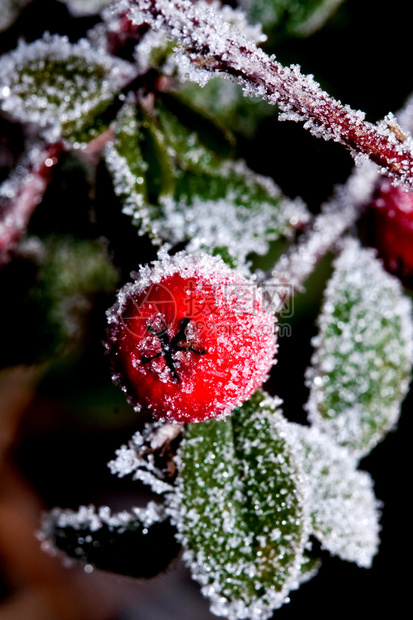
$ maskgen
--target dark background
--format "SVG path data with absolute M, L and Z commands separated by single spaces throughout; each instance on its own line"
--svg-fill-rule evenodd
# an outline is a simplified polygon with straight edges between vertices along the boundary
M 137 484 L 113 479 L 105 465 L 136 428 L 135 416 L 116 389 L 108 385 L 108 369 L 101 353 L 102 321 L 96 316 L 88 337 L 88 352 L 84 360 L 74 359 L 34 379 L 23 370 L 1 375 L 2 403 L 5 414 L 1 435 L 5 455 L 0 484 L 0 619 L 66 620 L 207 620 L 214 617 L 181 563 L 156 581 L 135 581 L 99 571 L 87 575 L 75 568 L 64 568 L 59 558 L 51 558 L 42 552 L 33 535 L 42 509 L 57 505 L 75 508 L 82 503 L 109 504 L 116 509 L 146 500 Z M 291 602 L 276 612 L 274 618 L 301 619 L 310 614 L 322 620 L 338 615 L 359 618 L 388 614 L 401 618 L 410 606 L 411 508 L 410 494 L 412 417 L 412 395 L 408 396 L 397 432 L 391 433 L 360 465 L 373 475 L 377 497 L 383 501 L 381 548 L 371 570 L 362 569 L 323 553 L 323 565 L 318 576 L 291 594 Z M 413 89 L 411 67 L 411 23 L 400 2 L 385 10 L 374 0 L 347 0 L 323 29 L 306 40 L 285 40 L 276 47 L 277 58 L 285 64 L 300 63 L 304 72 L 312 73 L 328 92 L 354 108 L 366 111 L 368 120 L 375 121 L 400 108 Z M 255 170 L 272 176 L 289 196 L 301 195 L 314 211 L 329 196 L 334 185 L 345 180 L 353 164 L 350 154 L 342 146 L 317 140 L 293 123 L 277 123 L 273 117 L 264 121 L 253 144 L 240 141 L 240 152 Z M 292 321 L 292 337 L 281 340 L 279 361 L 268 388 L 285 399 L 285 414 L 291 419 L 303 420 L 302 406 L 307 394 L 300 381 L 310 357 L 309 335 L 313 334 L 323 283 L 328 273 L 328 266 L 320 269 L 307 294 L 297 299 L 296 314 Z M 64 6 L 55 1 L 34 1 L 12 29 L 0 35 L 0 52 L 13 48 L 19 36 L 36 39 L 45 31 L 69 33 L 74 41 L 94 23 L 94 18 L 70 19 Z M 130 553 L 140 562 L 144 561 L 137 548 Z

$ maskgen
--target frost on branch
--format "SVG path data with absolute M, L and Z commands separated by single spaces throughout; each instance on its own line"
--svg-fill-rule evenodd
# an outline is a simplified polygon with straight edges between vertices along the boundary
M 310 276 L 319 260 L 339 243 L 344 233 L 357 221 L 365 207 L 369 202 L 377 182 L 378 175 L 377 169 L 370 161 L 366 161 L 362 165 L 355 167 L 345 184 L 337 186 L 333 195 L 321 208 L 321 212 L 315 217 L 313 223 L 300 238 L 297 246 L 291 246 L 286 254 L 282 255 L 269 276 L 269 282 L 287 282 L 291 290 L 300 291 L 306 279 Z
M 146 424 L 142 432 L 136 432 L 127 445 L 123 445 L 116 453 L 116 458 L 108 463 L 111 473 L 120 477 L 133 474 L 133 479 L 138 480 L 149 487 L 156 493 L 161 494 L 172 490 L 171 484 L 175 474 L 175 466 L 172 461 L 169 451 L 170 445 L 179 434 L 181 427 L 177 425 L 164 424 L 156 422 Z
M 395 425 L 398 419 L 401 403 L 408 389 L 412 362 L 412 335 L 411 304 L 404 295 L 397 280 L 385 272 L 381 264 L 372 251 L 361 248 L 357 241 L 350 239 L 345 242 L 343 250 L 335 264 L 335 271 L 326 289 L 324 306 L 319 320 L 319 335 L 314 339 L 315 351 L 312 360 L 312 367 L 308 370 L 307 379 L 311 391 L 307 406 L 311 421 L 338 442 L 361 455 L 368 453 L 387 431 Z
M 309 490 L 308 496 L 311 507 L 312 532 L 321 542 L 325 549 L 345 560 L 355 562 L 360 566 L 369 568 L 378 548 L 379 516 L 379 504 L 374 496 L 372 480 L 368 473 L 356 470 L 357 461 L 347 453 L 346 449 L 335 444 L 328 436 L 317 429 L 298 425 L 290 425 L 290 432 L 296 439 L 304 474 L 304 478 Z
M 366 121 L 362 112 L 354 110 L 329 96 L 310 75 L 303 75 L 298 66 L 285 67 L 256 47 L 255 42 L 233 28 L 216 5 L 212 7 L 203 1 L 193 4 L 188 0 L 121 0 L 113 10 L 119 13 L 124 11 L 135 25 L 146 23 L 156 30 L 163 30 L 169 38 L 178 44 L 177 53 L 178 61 L 187 78 L 203 85 L 210 79 L 218 74 L 225 78 L 233 79 L 243 86 L 245 95 L 263 98 L 272 104 L 277 104 L 281 112 L 280 118 L 302 122 L 315 136 L 339 142 L 350 148 L 358 161 L 366 156 L 400 181 L 413 186 L 413 159 L 411 138 L 401 141 L 385 121 L 376 126 Z
M 64 137 L 82 140 L 84 131 L 101 122 L 98 117 L 103 113 L 114 99 L 119 89 L 127 83 L 133 75 L 133 69 L 129 64 L 106 54 L 101 50 L 94 50 L 86 39 L 73 44 L 64 36 L 44 34 L 44 38 L 29 44 L 21 42 L 15 50 L 0 59 L 0 108 L 14 119 L 24 122 L 35 123 L 47 130 L 49 139 L 59 138 L 61 133 Z
M 52 169 L 58 161 L 58 156 L 62 148 L 62 144 L 52 144 L 44 146 L 35 143 L 16 168 L 12 175 L 0 185 L 0 265 L 9 261 L 16 250 L 21 239 L 25 233 L 31 216 L 39 203 L 42 199 L 50 181 Z
M 108 506 L 104 506 L 97 509 L 93 506 L 81 506 L 77 511 L 56 508 L 43 516 L 41 531 L 37 534 L 44 548 L 50 552 L 62 551 L 70 557 L 85 565 L 85 571 L 89 572 L 94 568 L 111 571 L 135 577 L 152 577 L 167 567 L 169 560 L 179 552 L 179 546 L 168 523 L 164 507 L 154 502 L 149 502 L 144 508 L 138 507 L 113 513 Z
M 187 426 L 179 451 L 177 490 L 168 496 L 168 509 L 185 549 L 184 558 L 190 567 L 193 577 L 201 584 L 204 595 L 210 599 L 212 613 L 234 620 L 247 619 L 263 620 L 271 617 L 273 611 L 284 603 L 290 590 L 296 587 L 302 578 L 303 553 L 308 537 L 308 517 L 302 481 L 293 448 L 287 440 L 287 425 L 278 409 L 279 403 L 256 393 L 251 400 L 235 411 L 233 417 L 226 421 L 214 421 Z
M 164 94 L 155 101 L 156 116 L 148 114 L 144 109 L 127 103 L 119 114 L 115 140 L 105 148 L 105 162 L 113 178 L 115 192 L 121 198 L 124 214 L 131 215 L 140 232 L 149 232 L 155 239 L 175 244 L 188 241 L 187 252 L 203 250 L 220 254 L 232 264 L 244 265 L 248 255 L 253 253 L 262 255 L 268 252 L 270 242 L 293 236 L 295 229 L 303 225 L 309 217 L 301 201 L 286 199 L 271 179 L 253 173 L 243 162 L 231 160 L 231 142 L 209 119 L 175 96 Z

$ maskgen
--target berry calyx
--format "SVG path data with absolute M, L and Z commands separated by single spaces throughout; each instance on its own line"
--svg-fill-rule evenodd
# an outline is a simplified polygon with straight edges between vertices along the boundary
M 118 300 L 108 312 L 109 324 L 107 346 L 112 362 L 115 382 L 121 386 L 136 409 L 149 411 L 156 417 L 178 422 L 194 422 L 227 415 L 251 396 L 264 382 L 272 365 L 276 344 L 274 325 L 275 316 L 264 306 L 262 292 L 256 285 L 228 267 L 220 258 L 202 254 L 196 256 L 181 252 L 171 257 L 165 254 L 151 265 L 142 268 L 134 281 L 125 285 L 118 293 Z
M 399 186 L 394 186 L 389 179 L 385 179 L 379 185 L 374 194 L 370 208 L 372 244 L 377 250 L 385 265 L 388 270 L 404 279 L 413 278 L 413 193 Z

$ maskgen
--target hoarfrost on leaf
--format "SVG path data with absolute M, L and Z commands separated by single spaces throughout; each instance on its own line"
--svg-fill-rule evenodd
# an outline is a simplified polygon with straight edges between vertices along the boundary
M 110 56 L 102 50 L 93 49 L 87 39 L 82 39 L 76 43 L 70 43 L 67 37 L 45 33 L 44 38 L 28 44 L 21 41 L 16 49 L 10 53 L 2 56 L 0 66 L 0 108 L 13 118 L 25 122 L 35 123 L 49 131 L 48 135 L 55 139 L 62 133 L 65 137 L 73 139 L 94 124 L 114 99 L 117 93 L 134 75 L 134 68 L 124 61 Z
M 410 300 L 403 294 L 399 282 L 392 276 L 386 273 L 372 250 L 362 249 L 356 240 L 348 239 L 335 263 L 335 271 L 326 288 L 324 305 L 319 320 L 319 333 L 315 341 L 315 349 L 311 367 L 307 372 L 307 383 L 311 390 L 307 407 L 311 421 L 338 442 L 361 456 L 369 452 L 383 436 L 398 420 L 401 403 L 408 389 L 412 363 L 412 310 Z
M 301 460 L 305 481 L 308 486 L 311 506 L 312 528 L 314 536 L 318 538 L 325 549 L 345 560 L 355 562 L 360 566 L 369 568 L 377 551 L 379 542 L 379 503 L 374 496 L 372 479 L 368 473 L 356 470 L 357 461 L 346 449 L 333 442 L 329 436 L 314 428 L 291 424 L 289 429 L 296 441 Z
M 55 554 L 59 551 L 64 552 L 66 556 L 84 564 L 84 571 L 89 572 L 96 568 L 136 577 L 151 577 L 165 569 L 169 562 L 179 552 L 179 545 L 174 538 L 164 507 L 151 501 L 144 507 L 137 507 L 113 513 L 107 505 L 96 508 L 92 505 L 80 507 L 77 511 L 56 508 L 43 516 L 41 528 L 37 535 L 45 550 Z M 163 553 L 158 553 L 148 557 L 155 544 Z
M 305 491 L 293 446 L 287 440 L 287 425 L 279 410 L 280 401 L 271 399 L 258 392 L 226 421 L 212 421 L 196 425 L 188 425 L 179 449 L 177 487 L 176 491 L 167 495 L 168 509 L 185 549 L 184 558 L 190 567 L 193 577 L 201 584 L 204 595 L 210 599 L 212 612 L 234 620 L 250 618 L 264 620 L 271 617 L 273 611 L 284 603 L 290 590 L 296 587 L 302 578 L 303 551 L 308 539 L 309 526 Z

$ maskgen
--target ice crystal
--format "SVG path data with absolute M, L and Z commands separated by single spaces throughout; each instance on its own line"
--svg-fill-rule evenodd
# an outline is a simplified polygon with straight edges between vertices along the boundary
M 167 496 L 168 509 L 185 549 L 184 558 L 190 567 L 193 577 L 201 584 L 204 595 L 210 599 L 212 613 L 235 620 L 248 619 L 263 620 L 271 617 L 273 611 L 285 602 L 289 591 L 300 582 L 304 548 L 307 541 L 309 525 L 303 485 L 293 448 L 288 441 L 287 426 L 279 410 L 279 403 L 257 393 L 251 400 L 236 411 L 229 421 L 213 421 L 187 427 L 179 450 L 177 491 Z
M 165 520 L 166 516 L 165 510 L 163 506 L 152 501 L 145 507 L 134 507 L 129 511 L 125 510 L 113 513 L 110 508 L 106 506 L 102 506 L 98 508 L 92 505 L 86 506 L 80 506 L 77 511 L 66 509 L 54 508 L 51 512 L 44 515 L 41 532 L 40 531 L 39 536 L 46 539 L 53 538 L 53 533 L 56 528 L 68 528 L 76 530 L 88 530 L 91 532 L 97 532 L 103 526 L 107 526 L 109 530 L 115 530 L 121 533 L 130 529 L 137 523 L 142 527 L 147 528 L 154 524 Z
M 345 560 L 355 562 L 360 566 L 369 568 L 378 548 L 379 516 L 379 504 L 374 495 L 372 479 L 368 473 L 356 470 L 357 462 L 344 448 L 337 445 L 325 434 L 316 429 L 292 424 L 289 430 L 296 439 L 303 469 L 305 482 L 310 490 L 308 495 L 311 506 L 312 527 L 313 533 L 321 542 L 325 549 Z
M 355 240 L 350 239 L 345 242 L 342 252 L 336 261 L 334 273 L 326 288 L 324 305 L 319 320 L 319 335 L 314 339 L 315 351 L 312 360 L 312 366 L 307 373 L 307 381 L 311 391 L 307 406 L 311 420 L 339 443 L 361 455 L 366 454 L 397 421 L 401 403 L 408 389 L 412 360 L 412 340 L 411 303 L 403 294 L 399 282 L 385 271 L 372 250 L 362 249 Z
M 1 57 L 0 74 L 0 103 L 1 109 L 17 120 L 36 123 L 49 130 L 49 137 L 59 135 L 61 128 L 67 137 L 92 125 L 96 117 L 105 110 L 121 87 L 130 80 L 134 73 L 133 68 L 127 63 L 106 54 L 101 50 L 93 49 L 85 38 L 76 43 L 70 43 L 67 37 L 45 34 L 43 39 L 27 44 L 21 41 L 15 51 Z

